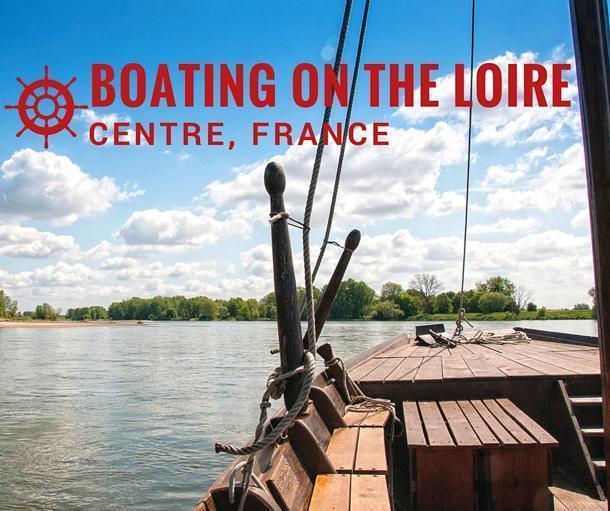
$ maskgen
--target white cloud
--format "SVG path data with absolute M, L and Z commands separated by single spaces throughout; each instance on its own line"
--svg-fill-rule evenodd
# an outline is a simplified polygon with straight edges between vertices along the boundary
M 65 235 L 57 235 L 50 232 L 40 231 L 32 227 L 25 227 L 14 224 L 0 226 L 0 255 L 13 257 L 34 258 L 44 258 L 78 249 L 73 237 Z
M 127 245 L 160 246 L 182 247 L 187 246 L 201 246 L 216 243 L 219 239 L 230 236 L 248 235 L 251 227 L 245 220 L 230 218 L 226 220 L 218 220 L 214 209 L 206 209 L 198 213 L 185 210 L 173 210 L 161 211 L 156 209 L 133 212 L 129 218 L 119 231 L 118 236 L 124 240 Z
M 572 228 L 579 229 L 590 229 L 590 217 L 588 208 L 584 208 L 577 213 L 572 219 L 570 224 Z
M 487 213 L 494 213 L 532 209 L 543 211 L 549 211 L 555 209 L 570 210 L 576 206 L 582 206 L 587 200 L 583 150 L 581 144 L 574 144 L 560 153 L 548 156 L 540 173 L 531 178 L 519 188 L 509 188 L 499 189 L 486 195 L 486 204 L 482 209 Z
M 389 128 L 390 145 L 348 147 L 343 169 L 337 215 L 344 222 L 356 222 L 361 225 L 380 219 L 411 217 L 417 211 L 427 208 L 437 201 L 439 206 L 429 210 L 434 214 L 445 214 L 462 205 L 463 200 L 453 193 L 442 195 L 435 189 L 442 166 L 464 162 L 465 137 L 463 127 L 456 127 L 444 122 L 439 122 L 428 130 Z M 227 181 L 215 181 L 206 186 L 203 196 L 218 207 L 231 208 L 234 216 L 265 221 L 268 215 L 268 196 L 262 183 L 266 161 L 237 169 L 236 177 Z M 316 148 L 301 146 L 294 146 L 272 159 L 282 164 L 286 172 L 288 185 L 285 196 L 288 211 L 294 218 L 302 218 L 302 209 L 306 196 Z M 325 216 L 330 203 L 339 148 L 333 145 L 326 148 L 317 189 L 313 225 L 319 225 Z
M 31 271 L 24 271 L 12 274 L 0 269 L 0 287 L 7 289 L 18 288 L 47 287 L 67 287 L 87 283 L 88 281 L 100 278 L 100 273 L 83 264 L 79 263 L 71 265 L 61 261 L 55 264 L 50 265 Z
M 126 199 L 142 193 L 137 187 L 130 191 L 122 189 L 109 177 L 95 178 L 84 172 L 66 156 L 61 156 L 49 151 L 39 152 L 28 148 L 16 152 L 0 166 L 2 174 L 0 181 L 0 214 L 15 220 L 40 220 L 59 225 L 71 224 L 80 218 L 107 211 L 113 202 Z
M 541 225 L 541 221 L 533 217 L 527 217 L 529 218 L 521 219 L 505 218 L 493 223 L 483 224 L 476 224 L 469 228 L 469 233 L 473 235 L 482 234 L 504 233 L 515 234 L 526 234 L 534 231 Z
M 508 91 L 508 64 L 517 64 L 518 76 L 523 76 L 523 64 L 538 62 L 546 67 L 549 78 L 552 76 L 551 66 L 559 60 L 555 54 L 552 59 L 539 62 L 536 53 L 527 52 L 517 55 L 510 51 L 486 61 L 497 64 L 502 71 L 503 85 L 501 104 L 493 108 L 483 108 L 476 101 L 473 111 L 474 142 L 479 143 L 501 144 L 508 146 L 523 143 L 542 143 L 560 138 L 580 136 L 580 120 L 576 102 L 577 92 L 574 58 L 560 60 L 571 64 L 571 70 L 563 73 L 563 78 L 568 81 L 568 86 L 563 95 L 563 99 L 572 101 L 572 107 L 526 107 L 521 106 L 513 107 L 506 106 Z M 464 107 L 455 107 L 455 74 L 451 73 L 436 79 L 437 86 L 432 96 L 439 101 L 439 107 L 400 107 L 394 115 L 410 122 L 418 122 L 428 119 L 451 118 L 466 122 L 468 109 Z M 523 80 L 519 79 L 518 105 L 523 105 Z M 549 79 L 543 89 L 547 98 L 551 98 L 551 85 Z M 415 90 L 415 105 L 419 105 L 420 89 Z M 470 74 L 468 69 L 465 73 L 465 83 L 468 83 Z

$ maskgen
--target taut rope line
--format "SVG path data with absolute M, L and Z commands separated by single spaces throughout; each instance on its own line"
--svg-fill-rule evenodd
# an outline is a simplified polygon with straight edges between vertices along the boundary
M 318 178 L 324 149 L 324 142 L 322 137 L 317 147 L 306 203 L 303 222 L 304 226 L 302 239 L 303 243 L 303 252 L 305 283 L 305 298 L 307 317 L 307 334 L 308 344 L 307 348 L 313 353 L 315 353 L 316 338 L 315 319 L 315 307 L 313 293 L 313 283 L 311 269 L 309 229 Z M 334 67 L 335 74 L 338 75 L 348 28 L 352 4 L 352 0 L 347 0 L 346 2 L 342 25 L 335 58 Z M 322 126 L 328 123 L 331 115 L 333 101 L 331 104 L 325 107 Z

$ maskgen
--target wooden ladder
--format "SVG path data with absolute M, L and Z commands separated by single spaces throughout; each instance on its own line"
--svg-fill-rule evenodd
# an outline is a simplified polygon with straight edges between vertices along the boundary
M 598 494 L 603 497 L 605 490 L 605 477 L 606 465 L 604 451 L 604 433 L 602 417 L 602 397 L 597 395 L 571 395 L 569 390 L 563 381 L 559 381 L 561 392 L 565 402 L 569 410 L 575 432 L 578 438 L 584 458 L 594 479 Z

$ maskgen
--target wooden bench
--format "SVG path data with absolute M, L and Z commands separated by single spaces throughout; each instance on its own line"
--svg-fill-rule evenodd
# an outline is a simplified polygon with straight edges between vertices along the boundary
M 321 475 L 317 477 L 309 507 L 309 511 L 391 511 L 391 506 L 385 477 L 377 475 L 362 475 L 333 474 L 329 475 Z
M 549 448 L 559 445 L 554 438 L 508 399 L 431 402 L 403 402 L 407 442 L 411 455 L 411 473 L 415 475 L 414 501 L 417 510 L 467 510 L 476 508 L 475 499 L 485 507 L 500 511 L 504 510 L 525 509 L 533 511 L 549 509 Z
M 294 449 L 311 463 L 311 470 L 323 474 L 331 472 L 388 475 L 388 466 L 386 452 L 384 427 L 339 427 L 331 430 L 320 415 L 315 404 L 311 402 L 306 411 L 305 416 L 298 419 L 288 433 L 288 437 Z
M 331 428 L 340 427 L 385 427 L 390 417 L 390 413 L 386 410 L 370 412 L 362 412 L 347 410 L 347 403 L 333 383 L 323 387 L 312 387 L 310 397 L 315 404 L 319 411 Z

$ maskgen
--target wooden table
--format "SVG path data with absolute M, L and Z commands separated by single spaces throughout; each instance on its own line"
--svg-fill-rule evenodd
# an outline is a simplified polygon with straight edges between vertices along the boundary
M 414 503 L 418 511 L 441 509 L 448 511 L 475 509 L 476 501 L 497 511 L 526 509 L 536 511 L 550 508 L 549 491 L 549 448 L 559 445 L 553 437 L 508 399 L 487 399 L 466 401 L 403 402 L 403 407 L 408 448 L 410 452 L 414 477 Z

